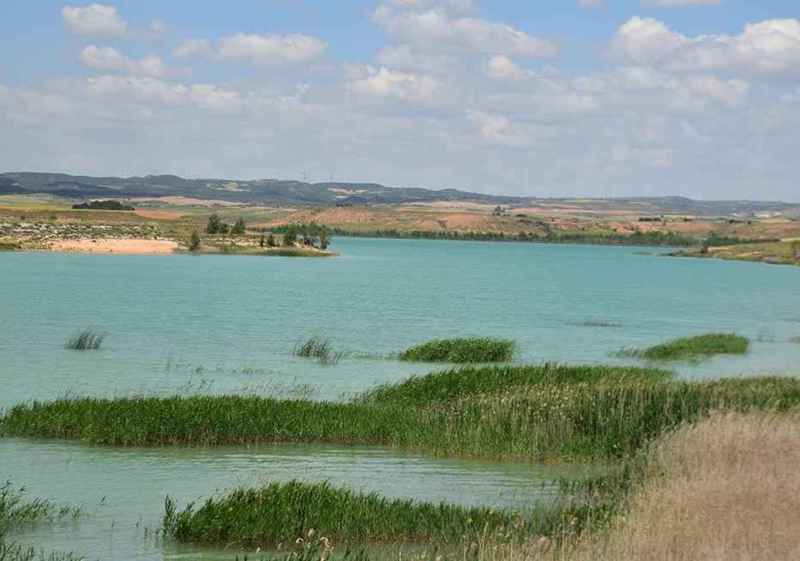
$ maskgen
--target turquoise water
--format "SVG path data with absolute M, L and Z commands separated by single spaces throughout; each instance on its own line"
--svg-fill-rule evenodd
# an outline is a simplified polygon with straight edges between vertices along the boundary
M 796 373 L 800 370 L 800 345 L 789 341 L 800 334 L 800 268 L 646 255 L 634 248 L 391 240 L 336 239 L 337 259 L 306 259 L 210 256 L 118 256 L 0 253 L 0 317 L 4 328 L 0 343 L 0 408 L 33 399 L 49 399 L 67 395 L 122 396 L 134 394 L 246 393 L 340 399 L 374 385 L 429 371 L 431 366 L 400 363 L 391 356 L 411 345 L 436 337 L 480 335 L 512 338 L 518 342 L 518 362 L 620 362 L 608 355 L 624 347 L 638 347 L 706 331 L 734 331 L 755 339 L 749 355 L 673 366 L 683 378 Z M 311 446 L 200 450 L 135 450 L 97 449 L 69 443 L 0 439 L 0 477 L 29 487 L 32 494 L 86 507 L 88 515 L 80 522 L 28 530 L 18 539 L 50 549 L 67 549 L 99 559 L 201 558 L 196 550 L 179 550 L 145 537 L 145 529 L 157 526 L 167 492 L 187 501 L 239 484 L 275 479 L 329 480 L 390 495 L 517 508 L 549 495 L 547 482 L 573 469 L 427 459 L 390 451 Z M 348 353 L 340 363 L 331 367 L 291 356 L 294 345 L 312 334 L 329 337 L 335 349 Z M 88 325 L 109 334 L 100 352 L 84 353 L 64 350 L 64 340 Z

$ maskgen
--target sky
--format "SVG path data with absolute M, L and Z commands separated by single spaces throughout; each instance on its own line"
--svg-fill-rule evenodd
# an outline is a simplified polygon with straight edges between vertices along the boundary
M 95 3 L 47 0 L 1 0 L 0 5 L 0 171 L 39 171 L 118 176 L 174 174 L 186 177 L 361 182 L 515 195 L 612 197 L 678 195 L 702 199 L 800 200 L 800 5 L 796 0 L 229 0 L 222 2 L 131 0 Z

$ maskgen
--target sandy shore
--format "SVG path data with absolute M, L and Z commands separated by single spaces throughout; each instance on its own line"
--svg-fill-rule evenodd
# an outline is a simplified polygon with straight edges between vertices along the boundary
M 50 250 L 61 252 L 104 253 L 127 254 L 171 254 L 179 247 L 176 242 L 168 240 L 136 239 L 131 238 L 123 238 L 119 239 L 96 239 L 62 240 L 54 242 Z

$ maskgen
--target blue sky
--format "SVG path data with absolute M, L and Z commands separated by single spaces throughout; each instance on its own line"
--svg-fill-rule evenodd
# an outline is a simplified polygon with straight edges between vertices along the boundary
M 795 0 L 566 0 L 554 1 L 400 0 L 314 1 L 306 0 L 232 0 L 220 2 L 133 0 L 95 3 L 46 0 L 4 0 L 0 6 L 0 143 L 0 168 L 119 175 L 171 173 L 195 177 L 295 177 L 304 172 L 311 180 L 378 181 L 389 184 L 546 196 L 583 195 L 609 196 L 678 194 L 704 198 L 800 198 L 794 154 L 800 113 L 800 8 Z

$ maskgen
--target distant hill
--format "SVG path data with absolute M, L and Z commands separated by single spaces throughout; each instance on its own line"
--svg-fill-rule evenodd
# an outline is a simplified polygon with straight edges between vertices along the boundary
M 443 201 L 456 202 L 475 202 L 513 207 L 521 207 L 541 204 L 602 210 L 615 209 L 652 214 L 667 213 L 726 216 L 770 212 L 800 213 L 800 206 L 778 202 L 734 201 L 698 201 L 682 197 L 627 198 L 607 199 L 566 199 L 503 196 L 474 193 L 452 189 L 432 190 L 421 188 L 395 188 L 373 183 L 347 183 L 335 182 L 313 183 L 274 179 L 252 180 L 206 179 L 187 179 L 171 175 L 152 175 L 128 178 L 76 176 L 54 173 L 12 172 L 0 174 L 0 194 L 47 194 L 76 200 L 178 196 L 243 203 L 283 205 L 362 205 L 420 203 Z

